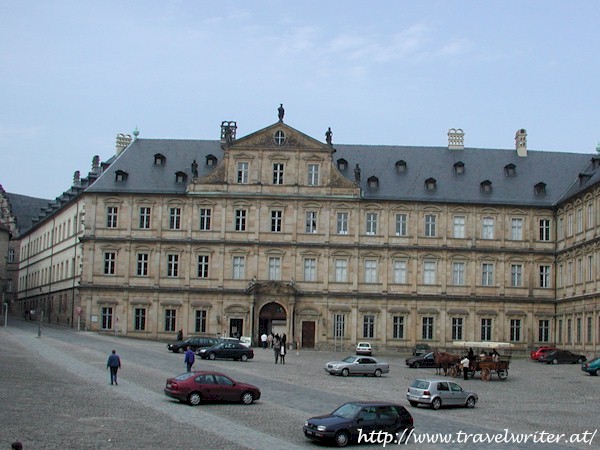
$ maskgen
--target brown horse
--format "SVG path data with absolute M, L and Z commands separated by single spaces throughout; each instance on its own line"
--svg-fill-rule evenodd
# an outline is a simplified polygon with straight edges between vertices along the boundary
M 436 370 L 436 375 L 441 375 L 442 368 L 446 377 L 448 373 L 448 368 L 455 365 L 460 362 L 461 358 L 459 355 L 449 354 L 449 353 L 434 351 L 434 358 Z

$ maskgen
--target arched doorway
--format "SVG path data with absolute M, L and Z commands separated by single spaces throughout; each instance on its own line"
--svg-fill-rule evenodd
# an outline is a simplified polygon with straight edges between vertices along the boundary
M 280 304 L 276 302 L 271 302 L 264 305 L 261 309 L 259 315 L 259 336 L 263 333 L 269 334 L 270 333 L 282 335 L 283 333 L 287 333 L 287 314 L 285 308 Z

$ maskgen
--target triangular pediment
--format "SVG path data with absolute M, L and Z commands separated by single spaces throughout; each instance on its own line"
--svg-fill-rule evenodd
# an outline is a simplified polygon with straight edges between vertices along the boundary
M 257 148 L 274 150 L 275 151 L 279 150 L 283 153 L 290 150 L 301 150 L 317 152 L 322 152 L 330 154 L 335 151 L 333 147 L 317 140 L 297 130 L 282 122 L 278 122 L 274 124 L 231 142 L 228 148 L 237 150 Z

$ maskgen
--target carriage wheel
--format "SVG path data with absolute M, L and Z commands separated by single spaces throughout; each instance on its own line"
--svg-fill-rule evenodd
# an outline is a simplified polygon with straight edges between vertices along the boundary
M 490 381 L 491 377 L 491 371 L 490 369 L 486 367 L 481 369 L 481 376 L 484 381 Z
M 456 377 L 457 375 L 456 371 L 456 367 L 455 366 L 451 366 L 449 369 L 449 376 L 452 377 Z
M 506 369 L 501 369 L 497 372 L 500 380 L 506 380 L 508 376 L 508 370 Z

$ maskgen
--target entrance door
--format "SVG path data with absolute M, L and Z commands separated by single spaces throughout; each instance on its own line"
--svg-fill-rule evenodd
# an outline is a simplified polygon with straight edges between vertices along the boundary
M 229 336 L 232 337 L 239 338 L 242 336 L 243 330 L 243 319 L 237 319 L 234 318 L 230 319 L 230 325 Z
M 303 321 L 302 324 L 302 343 L 301 341 L 302 348 L 315 348 L 315 321 Z

